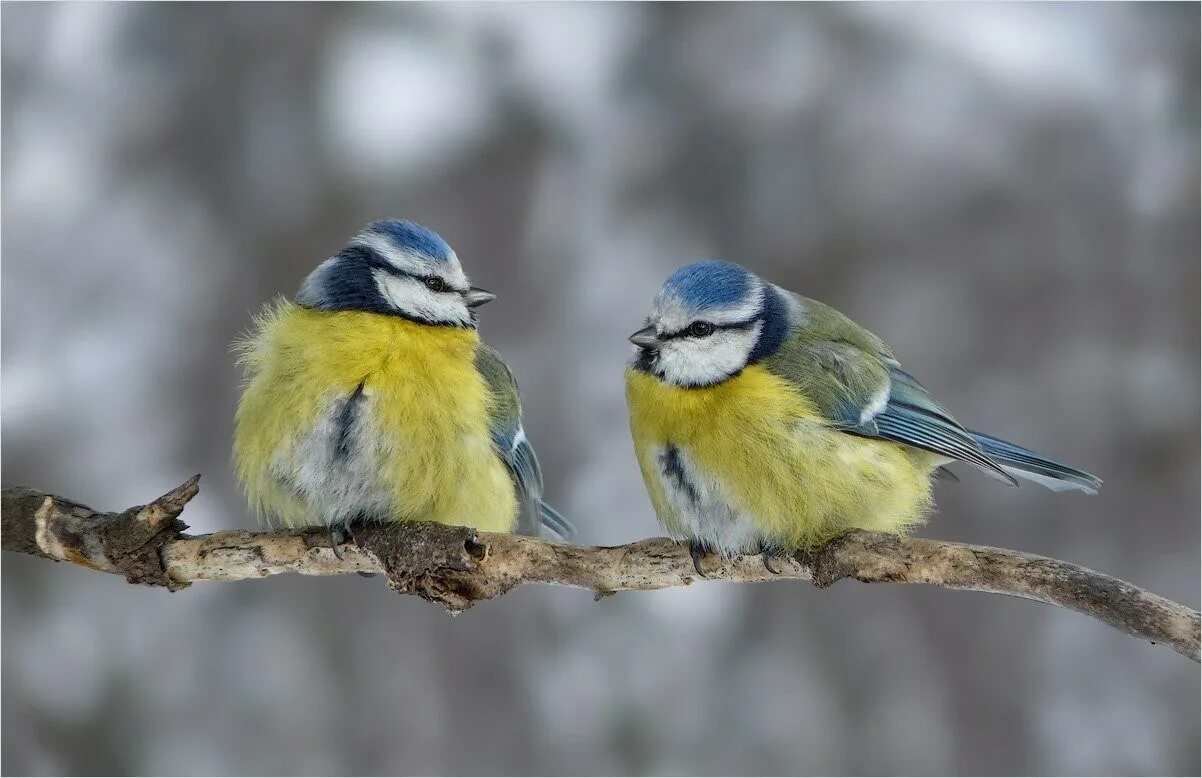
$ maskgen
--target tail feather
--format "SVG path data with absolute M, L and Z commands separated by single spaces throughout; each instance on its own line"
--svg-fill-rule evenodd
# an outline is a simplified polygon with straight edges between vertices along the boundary
M 1011 474 L 1034 482 L 1054 491 L 1076 490 L 1095 495 L 1103 482 L 1098 477 L 1047 458 L 1017 445 L 978 432 L 970 432 L 987 456 L 995 461 Z
M 575 536 L 576 530 L 571 522 L 555 509 L 546 503 L 539 502 L 541 524 L 563 540 L 570 540 Z

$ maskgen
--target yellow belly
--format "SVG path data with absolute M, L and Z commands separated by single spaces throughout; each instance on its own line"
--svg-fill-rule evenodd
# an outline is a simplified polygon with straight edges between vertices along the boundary
M 673 480 L 666 475 L 662 453 L 666 445 L 676 446 L 690 467 L 690 477 L 703 480 L 688 490 L 691 497 L 720 492 L 736 521 L 751 521 L 763 539 L 786 551 L 815 546 L 851 528 L 900 533 L 923 521 L 930 506 L 930 475 L 938 459 L 925 452 L 894 443 L 857 437 L 825 426 L 812 405 L 783 380 L 760 366 L 749 366 L 737 376 L 714 386 L 688 389 L 665 384 L 649 374 L 628 368 L 626 384 L 632 435 L 639 464 L 657 514 L 669 533 L 686 537 L 700 522 L 671 492 Z
M 242 347 L 249 382 L 237 410 L 234 453 L 236 469 L 252 505 L 263 519 L 297 527 L 343 520 L 338 511 L 366 514 L 367 519 L 421 520 L 470 526 L 486 531 L 513 531 L 518 506 L 510 474 L 493 449 L 488 423 L 489 392 L 473 363 L 479 336 L 471 329 L 424 326 L 396 317 L 357 312 L 317 312 L 281 302 L 257 320 L 257 330 Z M 337 435 L 340 405 L 362 384 L 363 390 L 355 412 L 354 434 L 342 441 Z

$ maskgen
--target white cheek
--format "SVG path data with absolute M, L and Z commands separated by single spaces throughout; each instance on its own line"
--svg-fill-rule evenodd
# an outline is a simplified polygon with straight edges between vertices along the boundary
M 373 276 L 377 289 L 390 306 L 402 313 L 426 320 L 440 323 L 466 325 L 471 322 L 470 313 L 462 297 L 457 294 L 433 292 L 414 279 L 398 276 L 375 269 Z
M 758 340 L 761 324 L 757 322 L 753 327 L 718 331 L 706 339 L 680 338 L 665 342 L 661 348 L 657 368 L 662 377 L 669 382 L 680 385 L 706 385 L 716 383 L 737 373 L 746 366 L 748 359 Z

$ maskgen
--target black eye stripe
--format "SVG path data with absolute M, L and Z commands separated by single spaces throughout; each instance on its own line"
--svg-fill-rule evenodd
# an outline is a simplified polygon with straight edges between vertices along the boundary
M 466 288 L 456 288 L 444 279 L 436 276 L 424 276 L 403 270 L 380 257 L 374 252 L 366 252 L 356 258 L 371 269 L 381 271 L 395 277 L 411 279 L 428 287 L 430 281 L 436 280 L 442 283 L 443 287 L 439 292 L 453 292 L 459 294 L 465 294 L 470 290 Z
M 743 330 L 748 329 L 754 325 L 759 319 L 754 317 L 744 321 L 721 324 L 710 322 L 706 322 L 712 325 L 714 333 L 725 330 Z M 689 329 L 695 321 L 681 330 L 671 333 L 666 333 L 658 336 L 661 341 L 677 339 L 691 336 L 689 330 Z

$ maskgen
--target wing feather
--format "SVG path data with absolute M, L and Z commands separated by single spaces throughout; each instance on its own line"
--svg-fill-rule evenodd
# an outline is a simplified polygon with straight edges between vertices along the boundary
M 827 317 L 796 327 L 777 353 L 765 360 L 766 368 L 790 381 L 816 407 L 820 415 L 835 429 L 864 437 L 893 441 L 968 463 L 1005 482 L 1017 485 L 1013 477 L 983 451 L 980 444 L 916 379 L 902 368 L 887 345 L 840 315 L 836 318 L 826 307 L 808 307 L 807 314 Z
M 517 531 L 521 534 L 538 537 L 540 524 L 565 540 L 575 535 L 571 523 L 558 512 L 543 502 L 543 478 L 537 455 L 522 429 L 520 396 L 516 380 L 497 352 L 481 342 L 476 352 L 475 363 L 491 394 L 489 423 L 495 451 L 505 464 L 513 478 L 520 507 Z

